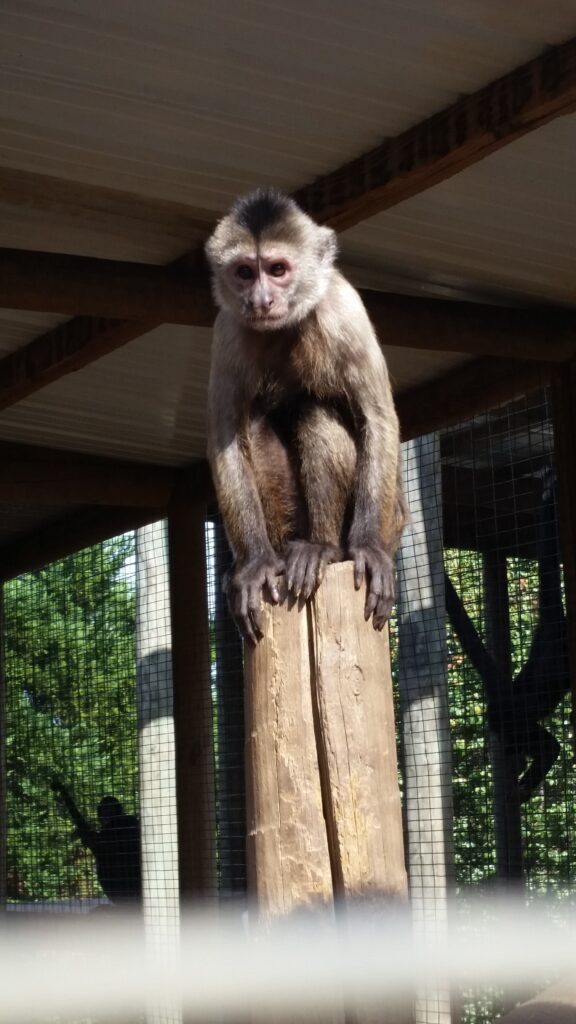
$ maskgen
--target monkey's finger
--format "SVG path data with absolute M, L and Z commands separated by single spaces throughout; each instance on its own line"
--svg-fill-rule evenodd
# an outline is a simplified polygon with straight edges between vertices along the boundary
M 390 598 L 384 597 L 379 602 L 374 614 L 373 621 L 373 627 L 377 630 L 381 632 L 389 619 L 393 602 Z
M 249 616 L 243 620 L 239 620 L 239 625 L 242 633 L 245 639 L 255 646 L 258 642 L 258 639 L 255 634 Z
M 237 623 L 244 638 L 248 640 L 255 645 L 257 643 L 257 639 L 254 633 L 250 616 L 249 603 L 249 595 L 247 586 L 242 586 L 235 596 L 233 608 L 233 615 L 236 622 Z
M 294 571 L 293 585 L 292 589 L 295 596 L 299 597 L 302 591 L 307 567 L 307 557 L 305 553 L 301 553 L 297 560 Z
M 268 570 L 265 575 L 265 579 L 272 602 L 276 604 L 280 603 L 280 596 L 275 574 L 272 570 Z
M 366 557 L 362 554 L 358 554 L 354 556 L 354 585 L 356 590 L 359 590 L 365 578 L 366 566 Z
M 364 612 L 365 620 L 368 621 L 371 616 L 375 611 L 378 604 L 379 598 L 379 594 L 369 591 L 366 599 Z
M 248 609 L 249 617 L 255 633 L 259 640 L 263 635 L 262 613 L 261 604 L 261 587 L 257 585 L 249 586 Z
M 370 583 L 368 588 L 365 606 L 365 618 L 367 621 L 375 611 L 383 596 L 384 588 L 384 581 L 382 572 L 379 570 L 373 570 L 371 574 Z
M 320 581 L 319 574 L 321 563 L 318 555 L 311 555 L 308 560 L 303 586 L 303 595 L 306 600 L 310 598 L 316 587 Z
M 291 552 L 288 557 L 286 563 L 286 579 L 287 589 L 289 592 L 293 590 L 294 577 L 295 573 L 297 558 L 295 557 L 293 552 Z

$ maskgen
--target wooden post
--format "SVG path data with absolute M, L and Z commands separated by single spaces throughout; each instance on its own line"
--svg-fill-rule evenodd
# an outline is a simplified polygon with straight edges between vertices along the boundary
M 388 632 L 379 635 L 364 618 L 365 593 L 354 591 L 351 563 L 342 563 L 331 568 L 310 607 L 311 678 L 318 718 L 318 746 L 335 895 L 347 897 L 383 896 L 388 899 L 405 898 L 407 887 L 397 766 L 396 739 Z
M 178 878 L 175 770 L 169 583 L 166 530 L 165 522 L 159 521 L 136 532 L 137 623 L 136 627 L 140 802 L 142 843 L 143 896 L 145 916 L 173 916 L 178 913 Z
M 576 448 L 576 361 L 565 366 L 553 382 L 552 397 L 555 449 L 555 460 L 557 476 L 561 556 L 565 586 L 569 655 L 572 685 L 573 717 L 576 700 L 576 474 L 574 470 L 574 455 Z
M 496 873 L 499 880 L 508 886 L 520 884 L 524 881 L 521 813 L 517 783 L 517 770 L 511 758 L 506 755 L 502 741 L 498 735 L 491 731 L 489 741 L 493 781 L 496 848 Z M 505 677 L 512 683 L 512 671 L 509 602 L 506 556 L 497 551 L 483 553 L 483 582 L 486 632 L 486 646 Z
M 0 584 L 0 912 L 4 912 L 6 908 L 7 896 L 7 793 L 6 789 L 7 781 L 6 750 L 6 705 L 7 699 L 5 667 L 4 635 L 5 631 L 4 616 L 4 585 Z
M 274 606 L 264 602 L 264 637 L 256 647 L 246 645 L 245 654 L 247 839 L 248 891 L 256 900 L 261 918 L 273 917 L 310 904 L 326 905 L 332 901 L 332 884 L 329 851 L 323 812 L 310 678 L 310 658 L 307 610 L 287 602 Z
M 330 566 L 318 592 L 307 606 L 295 606 L 290 600 L 278 606 L 264 605 L 264 639 L 254 648 L 247 648 L 245 661 L 246 697 L 249 884 L 264 917 L 312 904 L 331 904 L 334 896 L 406 898 L 406 885 L 388 644 L 364 619 L 364 593 L 355 593 L 351 563 Z
M 213 715 L 208 624 L 206 565 L 206 506 L 204 500 L 197 500 L 185 483 L 176 492 L 170 505 L 168 523 L 172 634 L 172 665 L 173 669 L 180 894 L 184 897 L 200 899 L 217 896 L 215 845 L 215 775 L 213 737 Z
M 438 434 L 430 434 L 403 445 L 404 486 L 412 521 L 402 540 L 398 569 L 399 681 L 402 712 L 406 828 L 411 902 L 415 928 L 432 946 L 445 935 L 447 924 L 447 895 L 453 872 L 453 822 L 451 745 L 448 700 L 443 550 L 441 471 Z M 437 987 L 418 993 L 415 1009 L 415 1024 L 448 1024 L 452 1018 L 449 988 L 440 980 Z
M 230 615 L 222 583 L 223 574 L 231 568 L 232 558 L 221 522 L 216 517 L 213 523 L 214 587 L 214 650 L 217 709 L 218 760 L 217 769 L 218 857 L 220 877 L 220 897 L 244 895 L 246 884 L 246 806 L 244 764 L 244 703 L 242 642 L 237 628 Z
M 147 947 L 157 957 L 177 956 L 179 931 L 179 895 L 177 822 L 170 602 L 166 523 L 159 520 L 136 533 L 136 592 L 137 604 L 136 627 L 139 778 L 144 921 Z M 180 1008 L 175 1000 L 149 1003 L 146 1016 L 148 1024 L 174 1024 L 181 1019 Z

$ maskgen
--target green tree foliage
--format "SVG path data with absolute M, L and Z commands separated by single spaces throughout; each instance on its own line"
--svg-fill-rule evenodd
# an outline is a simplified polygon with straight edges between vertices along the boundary
M 455 849 L 457 880 L 461 886 L 479 886 L 495 876 L 495 839 L 492 799 L 492 780 L 488 756 L 484 693 L 481 680 L 464 655 L 457 637 L 448 624 L 448 670 L 452 741 Z M 537 793 L 522 808 L 522 823 L 526 877 L 530 890 L 562 893 L 576 876 L 576 820 L 573 787 L 570 700 L 568 696 L 546 723 L 561 743 L 563 752 Z M 535 561 L 512 558 L 508 560 L 508 577 L 512 664 L 514 676 L 528 657 L 535 627 L 538 620 L 538 567 Z M 482 571 L 481 554 L 450 549 L 445 554 L 446 567 L 480 636 L 485 636 L 484 610 L 482 603 Z
M 135 591 L 128 567 L 133 553 L 133 535 L 126 535 L 82 551 L 38 571 L 10 581 L 4 588 L 4 639 L 7 697 L 7 803 L 9 899 L 38 900 L 100 895 L 91 858 L 73 835 L 73 826 L 50 789 L 50 779 L 56 774 L 70 790 L 81 812 L 93 821 L 98 800 L 108 792 L 122 800 L 128 812 L 136 811 L 137 776 L 135 682 Z

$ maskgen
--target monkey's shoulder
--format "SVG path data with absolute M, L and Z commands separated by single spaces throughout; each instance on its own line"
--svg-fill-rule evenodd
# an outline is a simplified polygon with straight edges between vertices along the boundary
M 335 270 L 332 275 L 329 285 L 315 311 L 318 332 L 330 346 L 334 354 L 340 353 L 344 358 L 356 353 L 360 350 L 381 358 L 381 351 L 370 319 L 359 292 L 342 274 Z

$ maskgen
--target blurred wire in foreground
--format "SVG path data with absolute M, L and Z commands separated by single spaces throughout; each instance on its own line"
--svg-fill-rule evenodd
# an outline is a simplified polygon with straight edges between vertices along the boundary
M 335 999 L 358 1006 L 382 1006 L 437 982 L 479 987 L 502 984 L 521 988 L 550 982 L 560 975 L 572 975 L 576 966 L 576 913 L 564 903 L 541 904 L 538 909 L 484 899 L 454 907 L 447 935 L 435 937 L 432 928 L 419 936 L 413 932 L 408 912 L 370 906 L 336 914 L 320 911 L 261 925 L 251 913 L 187 911 L 183 916 L 178 942 L 173 935 L 146 935 L 142 922 L 110 913 L 22 922 L 17 914 L 5 914 L 0 932 L 0 1016 L 14 1024 L 39 1016 L 96 1016 L 133 1017 L 152 1005 L 178 1003 L 188 1019 L 238 1020 L 243 1012 L 259 1018 L 275 1013 L 315 1013 L 333 1010 Z

